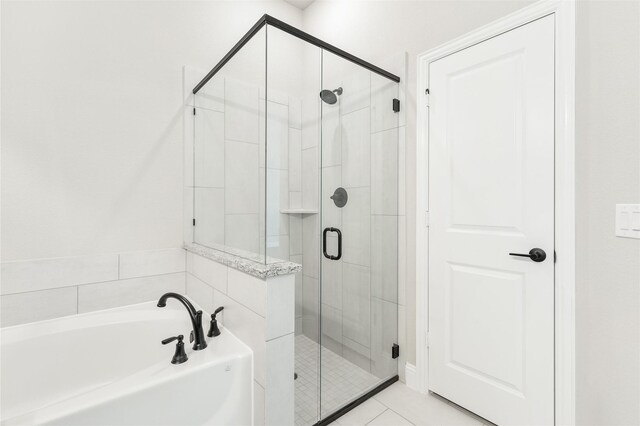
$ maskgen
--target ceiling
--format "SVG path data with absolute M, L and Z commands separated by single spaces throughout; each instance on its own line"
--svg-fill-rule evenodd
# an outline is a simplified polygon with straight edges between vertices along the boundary
M 314 0 L 283 0 L 286 2 L 302 10 L 303 10 L 311 4 Z

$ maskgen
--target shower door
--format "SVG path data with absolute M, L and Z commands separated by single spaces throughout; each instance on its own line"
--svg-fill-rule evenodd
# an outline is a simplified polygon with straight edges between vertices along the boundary
M 321 202 L 320 340 L 321 346 L 320 414 L 323 419 L 397 374 L 398 290 L 398 114 L 394 109 L 399 84 L 327 51 L 322 51 L 321 131 Z

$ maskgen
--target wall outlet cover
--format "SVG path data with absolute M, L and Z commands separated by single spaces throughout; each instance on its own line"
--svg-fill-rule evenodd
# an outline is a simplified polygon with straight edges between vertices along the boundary
M 620 237 L 640 239 L 640 204 L 616 204 L 616 236 Z

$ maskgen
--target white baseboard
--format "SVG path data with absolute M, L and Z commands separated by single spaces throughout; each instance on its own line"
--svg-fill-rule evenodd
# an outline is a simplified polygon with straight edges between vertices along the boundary
M 405 379 L 407 387 L 419 392 L 420 391 L 419 386 L 419 382 L 417 374 L 416 366 L 406 362 L 405 367 Z

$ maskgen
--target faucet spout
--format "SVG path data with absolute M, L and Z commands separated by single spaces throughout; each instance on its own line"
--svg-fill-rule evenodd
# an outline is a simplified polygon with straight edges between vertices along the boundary
M 187 310 L 192 324 L 194 341 L 193 350 L 201 350 L 206 348 L 207 344 L 204 336 L 204 332 L 202 326 L 202 311 L 196 311 L 195 307 L 191 303 L 186 297 L 177 293 L 170 292 L 164 294 L 159 300 L 157 304 L 158 307 L 165 307 L 168 299 L 172 298 L 177 300 L 182 303 Z

